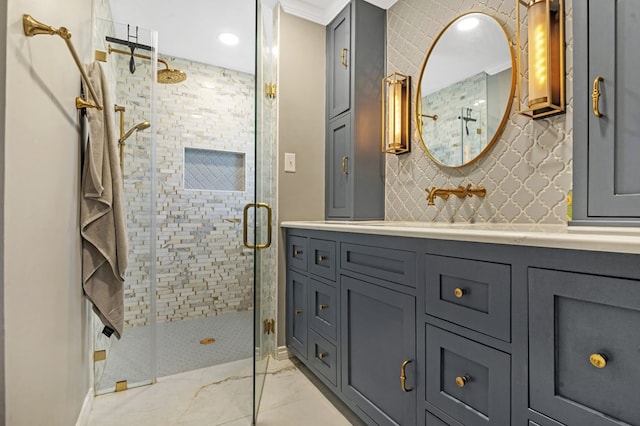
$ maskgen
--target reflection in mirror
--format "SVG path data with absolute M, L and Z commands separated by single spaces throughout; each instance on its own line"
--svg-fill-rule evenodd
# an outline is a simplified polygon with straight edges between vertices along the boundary
M 426 57 L 419 82 L 416 106 L 417 126 L 424 147 L 428 155 L 438 164 L 449 167 L 460 167 L 471 163 L 479 158 L 492 146 L 506 122 L 511 106 L 515 86 L 514 59 L 505 31 L 495 19 L 482 13 L 470 13 L 461 16 L 446 26 L 435 41 Z

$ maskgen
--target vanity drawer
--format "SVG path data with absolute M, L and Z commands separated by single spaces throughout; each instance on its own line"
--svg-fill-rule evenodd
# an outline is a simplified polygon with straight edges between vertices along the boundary
M 638 393 L 640 378 L 640 281 L 634 280 L 543 269 L 529 268 L 529 333 L 530 407 L 565 424 L 594 424 L 603 425 L 640 424 L 640 407 Z
M 511 342 L 511 270 L 510 265 L 481 261 L 434 255 L 425 255 L 426 313 L 460 325 L 507 342 Z
M 321 336 L 312 330 L 309 331 L 310 346 L 309 359 L 311 368 L 322 376 L 335 386 L 337 386 L 337 355 L 336 346 L 332 344 Z
M 504 353 L 427 324 L 426 329 L 426 400 L 464 425 L 510 425 L 510 356 Z
M 316 280 L 310 279 L 310 287 L 311 295 L 310 300 L 311 306 L 309 307 L 310 315 L 310 326 L 317 332 L 326 337 L 335 341 L 337 334 L 337 316 L 338 310 L 336 292 L 336 288 Z
M 289 236 L 287 240 L 287 266 L 295 268 L 303 271 L 307 271 L 307 238 L 303 237 L 295 236 Z
M 310 252 L 311 256 L 309 264 L 309 269 L 311 273 L 325 278 L 335 282 L 336 275 L 335 242 L 326 240 L 315 239 L 311 238 L 309 241 Z
M 416 256 L 414 252 L 363 245 L 347 243 L 341 243 L 341 269 L 348 270 L 388 281 L 415 288 L 416 286 Z

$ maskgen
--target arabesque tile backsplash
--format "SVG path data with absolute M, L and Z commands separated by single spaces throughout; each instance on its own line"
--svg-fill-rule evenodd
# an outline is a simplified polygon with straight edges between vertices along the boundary
M 398 156 L 386 155 L 386 219 L 409 221 L 448 221 L 555 223 L 566 223 L 567 193 L 572 189 L 572 39 L 571 0 L 565 0 L 566 86 L 567 113 L 535 121 L 516 113 L 517 106 L 514 98 L 508 121 L 500 137 L 484 157 L 471 165 L 456 169 L 436 165 L 425 153 L 416 129 L 414 114 L 416 90 L 424 58 L 434 40 L 447 23 L 464 13 L 473 11 L 486 13 L 496 18 L 503 26 L 514 48 L 516 35 L 516 2 L 511 0 L 401 0 L 387 11 L 387 72 L 401 72 L 412 76 L 412 146 L 411 153 Z M 438 199 L 435 206 L 427 206 L 425 189 L 435 186 L 451 188 L 468 184 L 484 186 L 487 190 L 486 198 L 473 197 L 461 200 L 453 196 L 446 201 Z

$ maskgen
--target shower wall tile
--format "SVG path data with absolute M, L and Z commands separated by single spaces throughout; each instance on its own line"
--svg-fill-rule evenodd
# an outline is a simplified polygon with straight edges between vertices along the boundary
M 184 150 L 188 148 L 242 152 L 246 160 L 247 176 L 254 176 L 254 77 L 248 74 L 172 57 L 165 57 L 173 67 L 185 71 L 188 75 L 186 82 L 170 85 L 158 84 L 155 88 L 156 119 L 154 124 L 157 135 L 157 239 L 156 243 L 157 267 L 157 320 L 161 322 L 216 315 L 222 313 L 253 308 L 253 255 L 242 243 L 242 208 L 253 199 L 254 188 L 253 179 L 248 180 L 242 192 L 190 190 L 184 188 Z M 150 232 L 150 132 L 142 131 L 128 139 L 125 154 L 125 181 L 130 242 L 130 252 L 125 294 L 126 326 L 145 325 L 149 319 L 151 294 L 148 283 Z M 126 129 L 151 117 L 149 82 L 151 78 L 151 65 L 145 60 L 136 60 L 136 74 L 129 74 L 127 57 L 119 56 L 118 101 L 127 107 Z
M 515 2 L 502 0 L 400 0 L 387 12 L 387 69 L 389 73 L 398 71 L 412 76 L 412 153 L 386 157 L 386 219 L 409 221 L 446 221 L 566 223 L 566 196 L 571 187 L 572 171 L 572 49 L 571 0 L 565 0 L 566 30 L 566 81 L 567 114 L 534 121 L 516 113 L 517 106 L 514 100 L 506 127 L 494 146 L 482 159 L 469 166 L 453 169 L 439 166 L 429 159 L 422 148 L 415 124 L 415 104 L 417 83 L 425 56 L 434 40 L 447 23 L 466 12 L 479 11 L 493 16 L 503 25 L 510 41 L 514 42 L 516 30 L 515 19 Z M 432 187 L 455 187 L 468 184 L 486 186 L 487 196 L 481 199 L 475 197 L 462 200 L 452 197 L 447 201 L 437 200 L 435 206 L 427 206 L 425 189 Z

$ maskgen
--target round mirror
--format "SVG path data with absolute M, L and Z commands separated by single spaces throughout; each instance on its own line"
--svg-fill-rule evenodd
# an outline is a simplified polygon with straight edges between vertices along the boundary
M 473 12 L 460 16 L 445 27 L 435 40 L 424 61 L 417 91 L 416 113 L 417 125 L 423 145 L 428 155 L 438 164 L 448 167 L 461 167 L 474 162 L 490 149 L 505 125 L 510 111 L 515 87 L 514 57 L 505 31 L 494 18 L 485 14 Z

